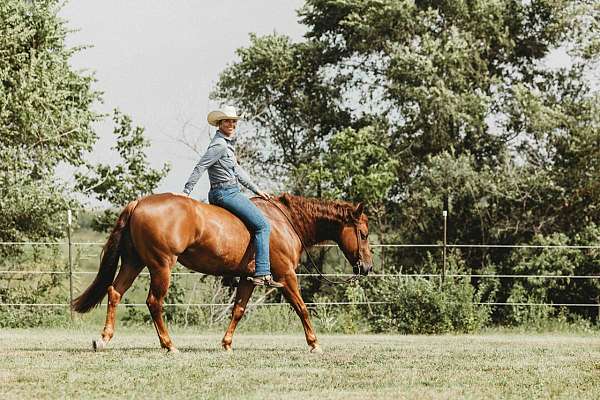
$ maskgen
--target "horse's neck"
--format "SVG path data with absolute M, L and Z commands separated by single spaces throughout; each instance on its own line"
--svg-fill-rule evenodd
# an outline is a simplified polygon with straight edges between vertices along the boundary
M 294 220 L 294 224 L 305 245 L 309 247 L 321 242 L 329 240 L 338 242 L 337 232 L 339 232 L 339 223 L 331 220 L 323 216 L 318 216 L 297 215 L 296 213 Z

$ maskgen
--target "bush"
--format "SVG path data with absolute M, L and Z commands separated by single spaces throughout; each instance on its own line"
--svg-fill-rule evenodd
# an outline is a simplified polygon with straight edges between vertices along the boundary
M 472 332 L 480 328 L 487 322 L 489 311 L 486 307 L 474 305 L 472 301 L 477 300 L 472 286 L 467 281 L 449 280 L 440 288 L 439 283 L 421 278 L 397 278 L 382 280 L 372 286 L 371 291 L 373 300 L 388 302 L 387 304 L 375 305 L 372 314 L 367 316 L 372 329 L 376 332 L 382 332 L 416 334 L 431 334 L 453 332 Z
M 597 267 L 600 262 L 600 251 L 595 249 L 556 248 L 527 248 L 517 249 L 512 253 L 507 270 L 514 274 L 556 276 L 577 276 L 597 274 Z M 586 304 L 597 304 L 600 282 L 596 279 L 560 278 L 549 278 L 529 277 L 512 280 L 505 293 L 507 303 L 564 304 L 575 303 Z M 549 320 L 558 317 L 559 309 L 553 306 L 530 306 L 516 305 L 506 307 L 500 311 L 502 322 L 514 326 L 524 325 L 529 326 L 539 326 L 547 324 Z M 600 240 L 600 227 L 592 224 L 581 229 L 582 231 L 570 238 L 562 233 L 535 236 L 531 243 L 535 245 L 596 245 Z M 580 317 L 592 321 L 598 318 L 596 307 L 571 307 L 567 312 L 569 320 L 576 320 Z

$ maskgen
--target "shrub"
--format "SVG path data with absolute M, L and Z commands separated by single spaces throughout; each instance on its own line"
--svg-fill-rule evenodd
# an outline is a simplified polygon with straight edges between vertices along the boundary
M 597 266 L 600 262 L 600 250 L 592 248 L 588 249 L 556 248 L 528 248 L 516 249 L 511 256 L 507 270 L 515 274 L 555 276 L 584 275 L 597 275 Z M 549 278 L 529 277 L 512 280 L 505 294 L 507 303 L 565 304 L 574 303 L 593 304 L 597 303 L 600 290 L 600 283 L 597 279 L 559 278 Z M 521 325 L 538 326 L 546 324 L 548 320 L 557 317 L 559 309 L 553 306 L 530 306 L 517 305 L 505 307 L 501 312 L 503 322 L 515 326 Z M 535 236 L 531 243 L 537 245 L 596 245 L 600 239 L 600 227 L 592 224 L 581 229 L 582 231 L 570 238 L 562 233 Z M 573 307 L 568 310 L 569 320 L 577 320 L 577 315 L 592 322 L 598 316 L 596 307 Z
M 371 292 L 376 300 L 387 302 L 387 304 L 375 305 L 372 314 L 368 315 L 368 319 L 374 332 L 395 332 L 411 334 L 430 334 L 452 332 L 471 332 L 477 330 L 487 322 L 489 310 L 485 307 L 474 305 L 472 301 L 477 300 L 472 286 L 464 280 L 449 280 L 440 288 L 439 282 L 418 278 L 393 278 L 379 281 L 377 285 L 372 285 Z

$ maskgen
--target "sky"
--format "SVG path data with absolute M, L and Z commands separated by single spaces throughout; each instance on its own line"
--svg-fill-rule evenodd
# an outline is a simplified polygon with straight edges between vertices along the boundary
M 116 108 L 131 116 L 135 124 L 143 126 L 152 145 L 147 154 L 152 167 L 159 167 L 166 162 L 171 163 L 171 170 L 156 192 L 181 191 L 198 158 L 197 154 L 177 138 L 186 137 L 188 142 L 192 141 L 202 150 L 209 144 L 209 127 L 206 121 L 206 114 L 220 105 L 209 100 L 209 94 L 218 80 L 220 72 L 236 60 L 235 50 L 249 45 L 249 33 L 263 35 L 275 32 L 289 36 L 295 41 L 301 41 L 306 28 L 298 22 L 296 10 L 303 4 L 303 0 L 228 0 L 212 1 L 190 0 L 171 1 L 157 0 L 71 0 L 61 9 L 60 16 L 67 20 L 69 27 L 76 30 L 68 37 L 67 46 L 88 45 L 93 46 L 73 56 L 72 64 L 75 69 L 93 71 L 97 80 L 95 89 L 103 92 L 103 103 L 95 105 L 98 112 L 109 113 Z M 90 157 L 91 161 L 109 163 L 119 159 L 109 148 L 113 145 L 112 122 L 109 117 L 105 122 L 98 124 L 96 131 L 100 137 Z M 192 195 L 205 198 L 210 184 L 205 173 Z M 68 181 L 71 172 L 64 169 L 61 173 Z

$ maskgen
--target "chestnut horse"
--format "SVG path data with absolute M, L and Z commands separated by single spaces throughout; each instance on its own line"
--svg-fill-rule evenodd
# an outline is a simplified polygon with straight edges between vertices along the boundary
M 230 324 L 222 340 L 223 349 L 231 350 L 233 334 L 254 289 L 253 283 L 244 278 L 254 273 L 254 249 L 249 231 L 242 221 L 224 208 L 203 203 L 183 195 L 164 193 L 146 197 L 130 202 L 121 213 L 103 249 L 98 273 L 93 282 L 72 304 L 73 310 L 84 313 L 96 306 L 108 295 L 107 317 L 100 339 L 92 342 L 95 350 L 102 350 L 113 337 L 116 308 L 125 293 L 145 266 L 150 272 L 150 290 L 146 301 L 162 347 L 172 352 L 177 352 L 162 317 L 162 305 L 169 286 L 171 269 L 178 262 L 194 271 L 217 276 L 241 276 L 237 291 Z M 296 271 L 304 247 L 328 240 L 336 242 L 356 272 L 365 275 L 372 269 L 372 258 L 368 240 L 368 221 L 361 204 L 355 206 L 348 202 L 318 200 L 284 194 L 270 202 L 256 197 L 252 199 L 271 223 L 270 249 L 271 271 L 274 279 L 283 284 L 282 292 L 300 318 L 304 328 L 306 339 L 311 351 L 321 351 L 304 302 L 300 294 Z M 121 266 L 115 279 L 119 258 L 121 258 Z

